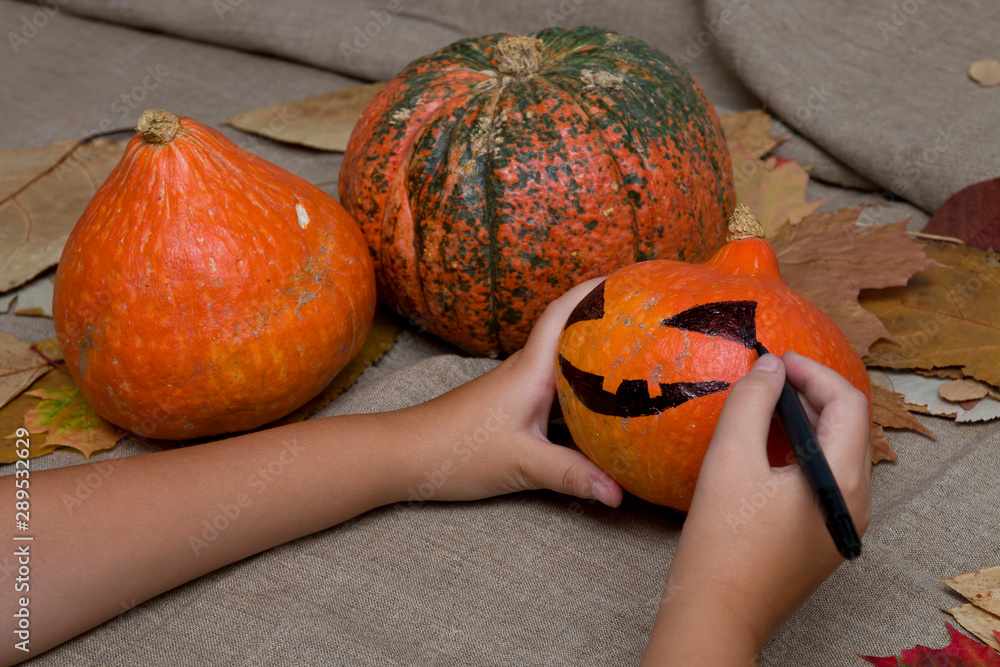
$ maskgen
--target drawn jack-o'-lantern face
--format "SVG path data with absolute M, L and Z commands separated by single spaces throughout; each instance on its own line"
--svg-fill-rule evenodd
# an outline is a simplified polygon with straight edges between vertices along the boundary
M 663 260 L 643 262 L 624 268 L 600 284 L 579 303 L 567 321 L 560 339 L 557 361 L 557 389 L 567 426 L 580 449 L 631 493 L 655 503 L 686 511 L 690 504 L 700 466 L 731 384 L 743 377 L 758 357 L 753 347 L 758 340 L 777 355 L 791 349 L 829 365 L 867 393 L 868 385 L 864 366 L 851 345 L 827 317 L 788 288 L 779 279 L 737 273 L 711 263 L 699 265 Z M 772 462 L 778 463 L 788 449 L 783 434 L 775 430 L 772 446 L 785 447 L 782 453 L 772 452 Z

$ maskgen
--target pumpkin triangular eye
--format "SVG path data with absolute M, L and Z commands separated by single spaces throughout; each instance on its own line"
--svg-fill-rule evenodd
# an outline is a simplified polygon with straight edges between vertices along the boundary
M 739 343 L 749 349 L 753 349 L 756 341 L 755 311 L 758 302 L 747 300 L 702 304 L 660 321 L 662 325 L 701 333 Z
M 606 281 L 602 281 L 588 294 L 579 302 L 570 315 L 564 327 L 564 330 L 573 324 L 581 321 L 590 320 L 597 320 L 603 318 L 605 313 L 604 306 L 604 290 Z

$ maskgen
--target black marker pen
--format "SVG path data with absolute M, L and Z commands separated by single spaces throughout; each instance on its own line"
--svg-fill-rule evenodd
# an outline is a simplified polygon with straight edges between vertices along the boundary
M 827 527 L 839 552 L 848 560 L 856 559 L 861 553 L 861 541 L 843 497 L 811 426 L 803 406 L 796 391 L 786 379 L 777 407 L 779 417 L 784 427 L 797 461 L 824 516 Z M 760 356 L 769 351 L 758 341 L 754 348 Z

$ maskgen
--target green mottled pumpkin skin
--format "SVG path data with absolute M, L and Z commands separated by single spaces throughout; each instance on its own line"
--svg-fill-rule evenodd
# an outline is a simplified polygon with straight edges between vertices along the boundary
M 414 62 L 380 91 L 356 126 L 346 150 L 339 183 L 341 202 L 362 226 L 375 263 L 380 298 L 399 313 L 471 354 L 497 356 L 519 349 L 546 304 L 576 283 L 637 261 L 657 258 L 701 262 L 724 244 L 724 224 L 735 204 L 731 164 L 719 120 L 697 83 L 667 56 L 642 42 L 601 28 L 548 29 L 527 37 L 493 35 L 460 41 Z

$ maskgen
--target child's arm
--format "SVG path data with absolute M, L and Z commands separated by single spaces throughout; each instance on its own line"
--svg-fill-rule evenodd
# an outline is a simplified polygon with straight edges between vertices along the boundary
M 548 442 L 546 431 L 554 394 L 554 361 L 558 333 L 574 305 L 594 285 L 585 283 L 552 304 L 540 320 L 525 348 L 485 375 L 426 404 L 395 412 L 314 420 L 193 447 L 59 469 L 30 473 L 31 542 L 12 543 L 13 520 L 4 525 L 6 544 L 30 544 L 30 591 L 15 595 L 9 586 L 0 598 L 3 635 L 0 663 L 7 664 L 33 656 L 89 629 L 139 603 L 218 568 L 299 537 L 320 531 L 381 505 L 407 500 L 471 500 L 527 489 L 548 488 L 618 506 L 622 489 L 578 451 Z M 18 596 L 30 597 L 30 655 L 14 649 L 9 638 Z M 85 501 L 65 503 L 79 482 L 99 466 L 112 471 Z M 14 475 L 0 478 L 0 500 L 14 504 Z
M 870 516 L 869 412 L 866 398 L 835 371 L 790 351 L 781 359 L 765 354 L 746 377 L 732 387 L 699 476 L 697 488 L 668 576 L 668 581 L 643 665 L 756 665 L 765 642 L 842 562 L 797 464 L 771 469 L 766 452 L 767 433 L 786 372 L 793 384 L 805 395 L 807 410 L 818 416 L 817 435 L 861 535 L 867 528 Z

